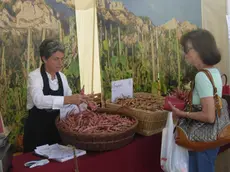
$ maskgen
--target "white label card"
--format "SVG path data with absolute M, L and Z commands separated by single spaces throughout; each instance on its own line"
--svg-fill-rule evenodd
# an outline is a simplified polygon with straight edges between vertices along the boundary
M 115 81 L 112 81 L 112 85 L 111 89 L 112 95 L 111 102 L 113 102 L 118 98 L 126 97 L 133 98 L 133 79 L 131 78 L 127 79 Z

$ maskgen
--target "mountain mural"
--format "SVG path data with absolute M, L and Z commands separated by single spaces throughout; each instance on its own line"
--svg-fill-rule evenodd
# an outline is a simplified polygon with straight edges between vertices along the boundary
M 0 112 L 3 116 L 4 121 L 6 125 L 13 129 L 10 139 L 13 144 L 20 145 L 22 144 L 16 144 L 17 137 L 23 134 L 24 119 L 26 118 L 27 114 L 26 108 L 27 82 L 27 77 L 28 73 L 41 65 L 41 62 L 39 54 L 39 46 L 42 41 L 47 38 L 54 38 L 60 40 L 64 45 L 66 49 L 65 52 L 64 67 L 63 71 L 66 75 L 73 92 L 78 92 L 80 89 L 80 84 L 79 63 L 78 58 L 76 25 L 75 10 L 73 6 L 68 5 L 68 3 L 62 3 L 52 0 L 5 0 L 0 2 L 0 38 L 1 36 L 0 45 L 0 95 L 6 95 L 0 101 Z
M 97 0 L 97 12 L 99 37 L 100 59 L 102 74 L 102 82 L 106 99 L 110 97 L 111 81 L 133 77 L 134 79 L 134 92 L 150 92 L 154 93 L 159 92 L 165 96 L 169 91 L 175 87 L 179 87 L 183 88 L 183 84 L 190 81 L 193 75 L 187 75 L 194 71 L 191 67 L 187 65 L 182 57 L 179 42 L 181 35 L 190 30 L 196 29 L 198 27 L 185 19 L 182 23 L 175 16 L 170 19 L 165 24 L 156 25 L 150 16 L 140 16 L 134 10 L 130 11 L 131 7 L 129 7 L 127 1 Z M 42 40 L 49 38 L 54 38 L 58 39 L 64 44 L 66 48 L 63 72 L 66 74 L 70 85 L 74 93 L 79 91 L 80 87 L 80 81 L 77 40 L 75 9 L 74 0 L 0 0 L 0 7 L 0 95 L 4 95 L 0 101 L 0 113 L 2 114 L 5 124 L 13 130 L 10 139 L 12 143 L 17 145 L 17 149 L 21 149 L 18 137 L 23 135 L 23 122 L 27 115 L 26 106 L 27 83 L 26 81 L 28 73 L 41 65 L 38 48 Z
M 154 25 L 154 21 L 148 16 L 139 16 L 128 10 L 134 8 L 129 7 L 130 3 L 125 4 L 121 1 L 103 0 L 97 0 L 97 11 L 99 34 L 100 52 L 102 71 L 103 86 L 105 91 L 105 95 L 106 99 L 110 97 L 111 81 L 129 78 L 134 78 L 134 92 L 150 92 L 165 95 L 169 93 L 174 87 L 179 87 L 183 88 L 183 85 L 192 80 L 195 70 L 185 62 L 184 58 L 182 58 L 181 49 L 179 41 L 181 36 L 185 33 L 191 30 L 197 29 L 198 27 L 186 20 L 182 22 L 173 17 L 165 23 L 160 25 Z

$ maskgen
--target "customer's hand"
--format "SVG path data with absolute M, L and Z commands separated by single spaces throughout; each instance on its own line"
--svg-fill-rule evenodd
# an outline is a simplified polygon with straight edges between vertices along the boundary
M 186 115 L 186 113 L 185 112 L 180 110 L 174 106 L 173 106 L 171 102 L 169 102 L 169 106 L 171 107 L 173 116 L 175 119 L 175 115 L 177 117 L 185 117 Z

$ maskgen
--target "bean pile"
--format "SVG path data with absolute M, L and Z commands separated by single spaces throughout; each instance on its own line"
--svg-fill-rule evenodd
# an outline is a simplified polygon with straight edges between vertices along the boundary
M 117 132 L 124 131 L 126 130 L 133 125 L 136 121 L 133 119 L 127 117 L 123 117 L 119 115 L 106 114 L 106 113 L 101 114 L 90 111 L 85 111 L 78 115 L 71 114 L 66 117 L 66 118 L 61 120 L 57 123 L 58 127 L 62 129 L 67 132 L 74 133 L 88 133 L 86 134 L 95 133 L 99 133 L 103 134 Z
M 115 103 L 120 105 L 125 106 L 132 108 L 138 109 L 147 110 L 153 111 L 162 110 L 162 109 L 164 102 L 164 98 L 160 96 L 146 95 L 135 95 L 135 97 L 133 98 L 118 98 L 115 102 Z

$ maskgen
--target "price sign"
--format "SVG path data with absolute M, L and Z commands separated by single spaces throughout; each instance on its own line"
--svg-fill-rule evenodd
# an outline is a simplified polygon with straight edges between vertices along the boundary
M 111 102 L 113 102 L 118 98 L 126 97 L 133 98 L 133 79 L 131 78 L 129 79 L 120 80 L 116 81 L 112 81 L 112 86 L 111 90 L 112 94 Z

